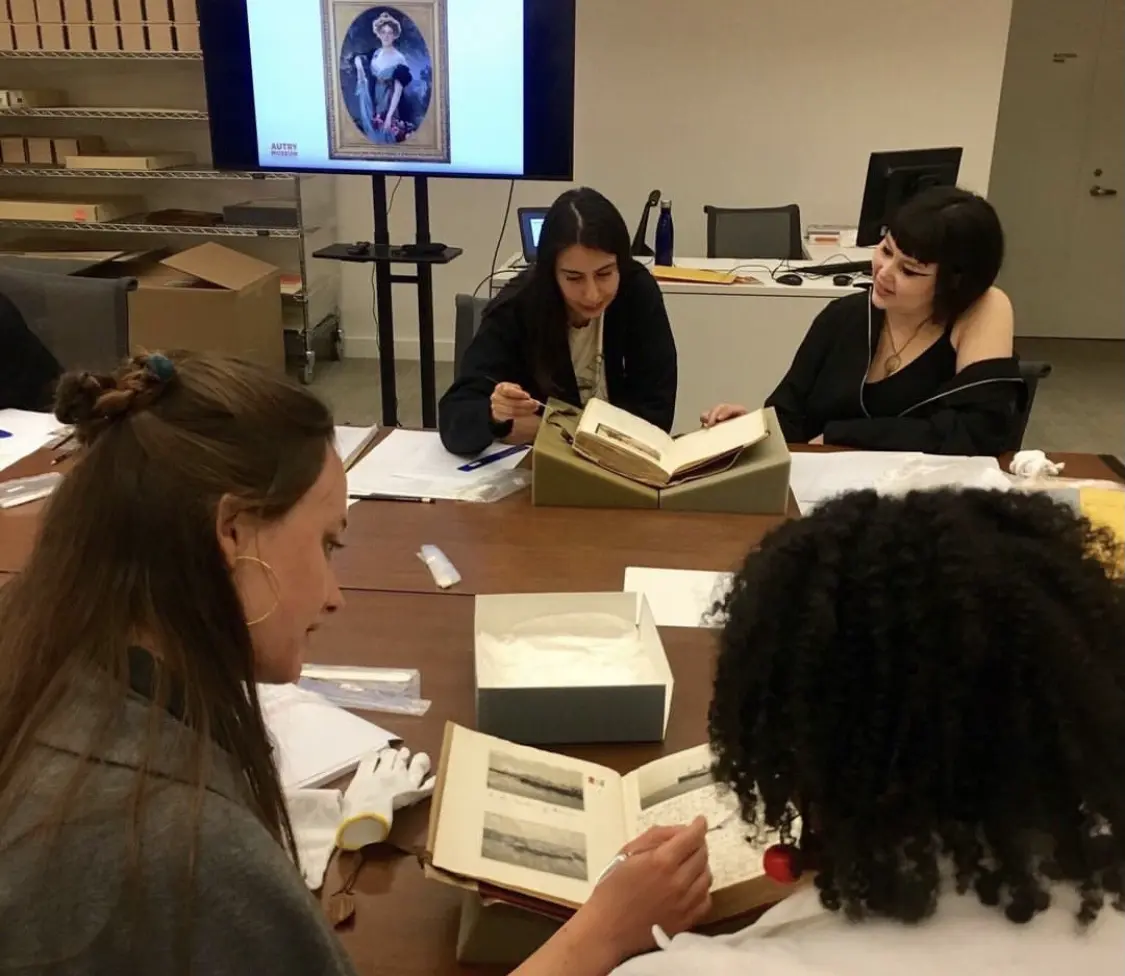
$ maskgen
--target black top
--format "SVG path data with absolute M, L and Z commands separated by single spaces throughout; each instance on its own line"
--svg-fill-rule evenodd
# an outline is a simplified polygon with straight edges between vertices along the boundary
M 29 410 L 48 410 L 51 405 L 54 384 L 62 372 L 58 362 L 37 337 L 31 332 L 19 310 L 6 296 L 0 295 L 0 408 L 13 408 Z
M 815 319 L 798 350 L 787 374 L 765 404 L 774 407 L 788 443 L 806 443 L 823 434 L 824 443 L 868 449 L 914 451 L 942 454 L 996 455 L 1015 448 L 1020 416 L 1026 407 L 1027 391 L 1015 357 L 982 360 L 956 373 L 955 357 L 947 335 L 916 360 L 880 383 L 867 383 L 866 379 L 884 318 L 882 311 L 873 308 L 866 291 L 831 302 Z
M 577 380 L 569 357 L 558 363 L 552 378 L 553 389 L 543 389 L 535 378 L 528 338 L 528 320 L 534 314 L 520 278 L 505 287 L 485 312 L 481 327 L 465 352 L 458 377 L 439 402 L 439 428 L 443 445 L 454 454 L 471 455 L 486 449 L 495 437 L 505 433 L 491 422 L 490 396 L 497 382 L 515 382 L 539 401 L 552 397 L 580 406 Z M 634 261 L 622 270 L 618 293 L 604 313 L 602 347 L 608 400 L 668 432 L 673 424 L 677 386 L 677 352 L 659 286 L 648 270 Z

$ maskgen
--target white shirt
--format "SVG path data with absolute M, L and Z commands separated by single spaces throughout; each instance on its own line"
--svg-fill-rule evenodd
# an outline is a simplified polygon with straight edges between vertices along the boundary
M 580 328 L 569 326 L 568 337 L 572 364 L 577 382 L 581 406 L 585 405 L 591 397 L 606 398 L 606 386 L 602 345 L 603 332 L 601 316 Z
M 873 919 L 851 924 L 843 915 L 822 909 L 816 888 L 805 888 L 764 914 L 757 923 L 731 936 L 710 938 L 688 934 L 674 938 L 668 950 L 636 958 L 615 970 L 615 976 L 937 976 L 1121 976 L 1125 971 L 1125 916 L 1107 903 L 1093 924 L 1083 931 L 1076 919 L 1080 899 L 1073 887 L 1053 886 L 1051 907 L 1023 926 L 1008 921 L 999 908 L 983 906 L 973 891 L 961 896 L 950 890 L 941 896 L 934 916 L 913 927 L 895 920 Z

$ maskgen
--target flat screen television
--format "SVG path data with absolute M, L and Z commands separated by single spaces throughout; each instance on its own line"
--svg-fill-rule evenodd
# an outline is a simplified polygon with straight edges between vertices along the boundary
M 214 164 L 218 169 L 571 180 L 573 175 L 575 0 L 398 0 L 388 4 L 365 0 L 198 0 Z

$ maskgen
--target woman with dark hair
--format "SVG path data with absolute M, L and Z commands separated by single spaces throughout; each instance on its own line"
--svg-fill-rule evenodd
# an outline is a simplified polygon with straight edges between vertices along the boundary
M 995 211 L 983 198 L 961 189 L 941 187 L 922 191 L 897 211 L 873 257 L 873 288 L 832 302 L 818 315 L 796 353 L 791 368 L 765 404 L 774 408 L 789 443 L 821 443 L 877 450 L 901 450 L 946 454 L 995 455 L 1013 448 L 1018 420 L 1026 406 L 1027 391 L 1013 353 L 1013 312 L 1007 296 L 993 285 L 1003 260 L 1003 233 Z M 723 404 L 702 417 L 705 427 L 745 412 L 745 408 Z
M 494 439 L 526 444 L 534 439 L 545 399 L 552 396 L 580 407 L 596 395 L 668 431 L 673 423 L 677 383 L 676 349 L 659 287 L 648 271 L 630 256 L 630 237 L 622 216 L 608 199 L 591 188 L 578 188 L 563 193 L 550 208 L 543 224 L 535 263 L 504 288 L 484 311 L 480 329 L 465 352 L 457 378 L 439 403 L 439 426 L 444 446 L 455 454 L 470 455 L 484 450 Z
M 731 785 L 751 833 L 777 828 L 790 846 L 771 851 L 776 875 L 816 872 L 815 885 L 800 889 L 737 936 L 714 941 L 688 936 L 673 940 L 669 952 L 622 966 L 621 976 L 764 976 L 947 976 L 1119 975 L 1125 950 L 1125 653 L 1125 584 L 1112 576 L 1123 555 L 1114 537 L 1043 494 L 949 490 L 890 498 L 867 492 L 845 495 L 774 531 L 742 566 L 727 600 L 709 724 L 718 780 Z
M 330 560 L 347 522 L 346 478 L 333 444 L 333 417 L 317 398 L 288 379 L 248 363 L 186 355 L 138 357 L 113 375 L 69 374 L 59 384 L 57 416 L 75 427 L 84 452 L 51 499 L 27 567 L 0 590 L 0 973 L 92 976 L 107 974 L 351 974 L 352 966 L 299 872 L 293 834 L 256 685 L 296 681 L 311 633 L 344 603 Z M 628 955 L 651 947 L 653 924 L 680 933 L 709 910 L 705 823 L 652 830 L 627 847 L 628 857 L 554 939 L 519 970 L 521 976 L 604 974 Z

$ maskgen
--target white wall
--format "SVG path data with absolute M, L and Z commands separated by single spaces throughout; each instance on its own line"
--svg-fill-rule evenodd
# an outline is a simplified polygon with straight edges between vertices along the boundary
M 575 129 L 575 180 L 604 192 L 620 206 L 632 230 L 648 190 L 658 187 L 673 200 L 679 255 L 705 254 L 704 203 L 745 207 L 799 202 L 804 222 L 856 223 L 870 151 L 952 145 L 965 147 L 960 183 L 981 192 L 987 188 L 1012 0 L 800 0 L 578 0 Z M 430 185 L 432 238 L 464 248 L 465 254 L 448 267 L 435 269 L 437 358 L 452 360 L 453 295 L 471 291 L 489 272 L 507 192 L 507 181 L 432 180 Z M 345 265 L 343 312 L 349 356 L 375 355 L 369 271 Z M 371 239 L 370 180 L 343 176 L 338 194 L 341 239 Z M 515 207 L 549 204 L 564 185 L 517 182 L 513 209 L 500 250 L 501 261 L 520 246 Z M 396 352 L 401 359 L 417 357 L 417 322 L 412 289 L 396 286 Z M 405 243 L 414 235 L 411 182 L 403 181 L 392 210 L 392 240 Z

